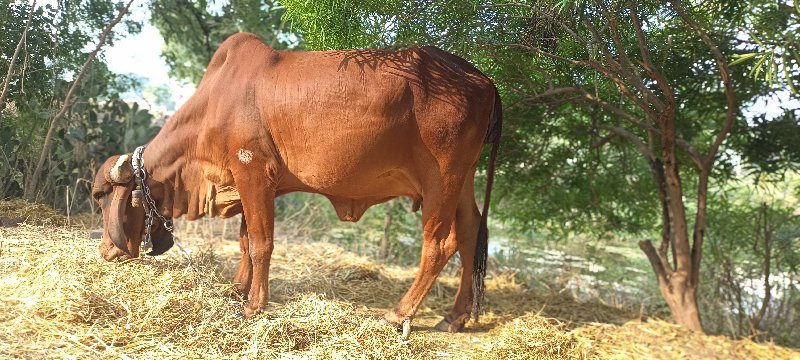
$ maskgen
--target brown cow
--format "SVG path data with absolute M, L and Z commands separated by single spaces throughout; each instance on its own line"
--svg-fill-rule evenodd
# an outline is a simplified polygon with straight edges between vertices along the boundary
M 272 50 L 252 34 L 242 33 L 229 37 L 215 53 L 194 95 L 177 111 L 145 149 L 107 159 L 96 177 L 93 195 L 101 205 L 104 217 L 104 229 L 100 252 L 106 260 L 138 256 L 142 240 L 152 237 L 153 255 L 171 248 L 170 220 L 185 214 L 190 221 L 203 216 L 229 217 L 244 212 L 241 234 L 242 261 L 234 281 L 249 295 L 243 314 L 251 316 L 261 311 L 268 301 L 268 275 L 273 244 L 274 202 L 276 196 L 297 191 L 326 195 L 343 221 L 357 221 L 370 206 L 405 195 L 421 206 L 424 236 L 419 273 L 405 296 L 384 318 L 395 324 L 408 324 L 449 258 L 458 250 L 462 261 L 461 282 L 452 310 L 436 328 L 441 330 L 460 331 L 482 296 L 487 250 L 486 220 L 501 126 L 501 103 L 494 84 L 464 59 L 430 46 L 403 50 L 285 51 Z M 474 176 L 483 143 L 492 143 L 483 213 L 478 211 L 473 191 Z

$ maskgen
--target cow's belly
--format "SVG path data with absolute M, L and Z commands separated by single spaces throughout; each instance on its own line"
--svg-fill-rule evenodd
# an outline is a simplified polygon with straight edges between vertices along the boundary
M 281 154 L 289 172 L 306 187 L 315 192 L 350 198 L 405 195 L 416 191 L 418 180 L 413 171 L 414 158 L 421 146 L 417 129 L 408 112 L 389 117 L 376 114 L 347 117 L 343 116 L 344 112 L 332 111 L 318 113 L 309 117 L 292 121 L 290 126 L 279 133 Z
M 289 170 L 302 185 L 302 191 L 314 192 L 327 196 L 339 217 L 342 221 L 358 221 L 369 207 L 399 196 L 406 196 L 418 203 L 422 200 L 419 178 L 411 166 L 410 155 L 411 149 L 394 146 L 389 142 L 358 149 L 352 149 L 310 152 L 305 161 L 289 166 Z
M 419 180 L 411 166 L 410 155 L 403 152 L 410 150 L 383 146 L 377 146 L 363 151 L 352 149 L 344 151 L 332 150 L 328 153 L 314 152 L 307 155 L 304 161 L 300 161 L 296 165 L 288 164 L 288 169 L 304 187 L 311 191 L 329 195 L 350 198 L 357 198 L 408 195 L 419 193 Z

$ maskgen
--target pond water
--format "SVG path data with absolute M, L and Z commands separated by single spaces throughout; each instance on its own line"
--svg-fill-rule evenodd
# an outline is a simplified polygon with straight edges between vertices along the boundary
M 657 291 L 654 277 L 651 273 L 650 266 L 645 256 L 638 248 L 621 246 L 588 244 L 578 249 L 555 245 L 533 245 L 526 243 L 523 248 L 513 240 L 494 237 L 489 246 L 490 255 L 496 258 L 501 266 L 509 270 L 516 271 L 521 280 L 537 291 L 560 292 L 567 292 L 580 301 L 596 300 L 610 305 L 635 306 L 650 306 L 650 299 Z

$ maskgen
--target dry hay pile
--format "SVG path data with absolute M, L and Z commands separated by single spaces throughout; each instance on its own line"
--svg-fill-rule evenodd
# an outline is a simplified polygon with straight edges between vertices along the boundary
M 452 303 L 458 279 L 451 275 L 443 276 L 431 292 L 419 314 L 409 341 L 401 341 L 396 330 L 375 317 L 397 302 L 413 279 L 414 269 L 382 266 L 329 244 L 277 244 L 271 270 L 272 302 L 264 315 L 244 320 L 237 316 L 244 300 L 231 289 L 230 281 L 238 260 L 238 243 L 218 238 L 201 240 L 185 234 L 181 237 L 191 252 L 192 269 L 174 248 L 170 256 L 115 263 L 102 262 L 97 253 L 97 241 L 88 239 L 88 231 L 48 226 L 24 226 L 0 229 L 0 358 L 199 358 L 347 358 L 386 359 L 469 358 L 504 359 L 557 358 L 741 358 L 800 358 L 799 353 L 769 344 L 692 334 L 677 326 L 661 321 L 640 322 L 635 314 L 594 303 L 579 303 L 565 296 L 538 296 L 528 292 L 509 275 L 497 274 L 487 281 L 489 309 L 477 326 L 469 323 L 467 333 L 453 334 L 433 332 L 431 328 Z
M 67 218 L 46 205 L 36 203 L 32 203 L 19 199 L 14 200 L 0 201 L 0 227 L 15 226 L 21 223 L 40 225 L 64 226 L 67 222 Z

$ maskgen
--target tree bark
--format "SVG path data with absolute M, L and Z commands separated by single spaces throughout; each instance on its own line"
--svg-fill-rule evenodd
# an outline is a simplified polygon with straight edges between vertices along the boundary
M 697 285 L 689 282 L 691 275 L 675 271 L 671 273 L 662 265 L 668 261 L 655 249 L 649 240 L 639 242 L 639 246 L 646 255 L 656 275 L 660 291 L 666 302 L 676 323 L 680 324 L 693 331 L 703 333 L 702 324 L 697 303 Z
M 695 332 L 703 333 L 703 329 L 696 297 L 697 286 L 688 282 L 686 278 L 674 277 L 666 287 L 660 284 L 660 289 L 671 311 L 674 320 L 678 323 Z
M 699 263 L 694 262 L 692 243 L 697 244 L 697 236 L 704 236 L 695 232 L 691 243 L 689 237 L 687 221 L 675 141 L 676 137 L 674 122 L 674 108 L 668 106 L 660 115 L 661 147 L 664 164 L 664 179 L 667 191 L 667 203 L 669 210 L 671 229 L 664 231 L 670 231 L 674 266 L 675 271 L 667 276 L 656 274 L 664 277 L 659 279 L 659 287 L 671 311 L 675 321 L 691 330 L 698 332 L 703 332 L 696 296 L 699 273 Z M 703 212 L 703 216 L 698 218 L 704 219 L 707 183 L 708 176 L 704 168 L 700 172 L 698 199 L 698 212 Z M 697 223 L 694 228 L 699 228 Z M 705 226 L 700 224 L 700 229 Z
M 7 73 L 3 83 L 2 91 L 0 93 L 0 111 L 5 110 L 5 100 L 8 93 L 8 88 L 17 59 L 22 46 L 26 43 L 27 33 L 30 27 L 32 20 L 32 15 L 35 9 L 36 0 L 33 0 L 29 10 L 25 26 L 22 32 L 22 34 L 10 61 Z
M 30 175 L 25 187 L 24 197 L 31 201 L 35 201 L 38 188 L 38 181 L 41 176 L 43 166 L 47 157 L 54 133 L 58 123 L 71 106 L 73 98 L 73 94 L 77 87 L 82 81 L 87 69 L 89 68 L 96 56 L 105 44 L 108 36 L 115 25 L 118 24 L 127 12 L 133 1 L 129 0 L 125 7 L 121 9 L 115 19 L 110 22 L 103 31 L 94 50 L 90 54 L 68 91 L 61 109 L 55 114 L 50 122 L 50 126 L 46 135 L 41 153 L 35 169 Z

